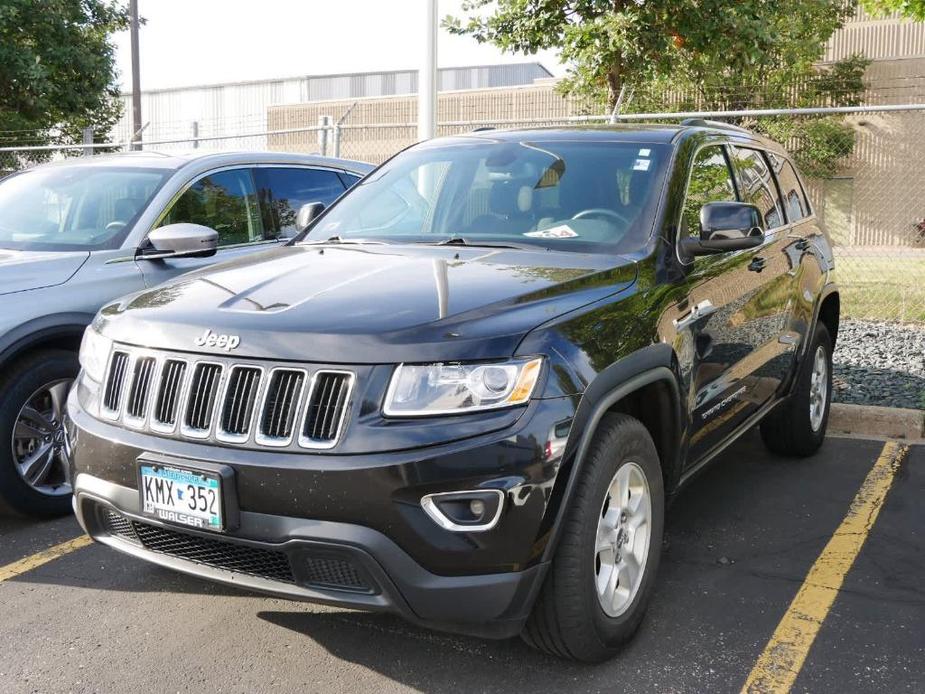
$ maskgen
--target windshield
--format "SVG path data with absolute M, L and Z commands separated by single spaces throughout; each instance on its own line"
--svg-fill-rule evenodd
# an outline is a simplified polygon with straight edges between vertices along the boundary
M 315 242 L 337 237 L 341 241 L 415 242 L 499 245 L 533 245 L 557 250 L 626 252 L 642 248 L 652 232 L 652 219 L 671 148 L 664 145 L 589 140 L 510 142 L 477 140 L 458 141 L 415 147 L 397 156 L 361 182 L 317 222 L 303 241 Z
M 0 249 L 52 251 L 93 250 L 117 247 L 170 172 L 163 170 L 90 166 L 70 166 L 37 169 L 9 177 L 0 183 Z

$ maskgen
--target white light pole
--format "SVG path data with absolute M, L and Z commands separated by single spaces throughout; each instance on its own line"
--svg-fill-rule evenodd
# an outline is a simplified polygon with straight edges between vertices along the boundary
M 421 0 L 425 5 L 425 32 L 424 51 L 418 77 L 418 140 L 434 138 L 436 127 L 437 85 L 437 37 L 438 33 L 437 20 L 437 0 Z

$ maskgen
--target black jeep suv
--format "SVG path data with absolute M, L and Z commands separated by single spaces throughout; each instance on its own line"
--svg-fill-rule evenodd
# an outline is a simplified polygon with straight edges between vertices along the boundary
M 831 390 L 831 354 L 838 327 L 839 296 L 831 280 L 832 256 L 792 162 L 779 146 L 739 129 L 698 120 L 679 125 L 492 131 L 425 142 L 397 154 L 319 216 L 290 245 L 192 274 L 103 308 L 84 337 L 81 375 L 69 398 L 69 434 L 76 513 L 90 536 L 121 551 L 177 570 L 273 594 L 363 609 L 392 611 L 431 627 L 496 637 L 517 635 L 549 653 L 593 662 L 608 657 L 631 636 L 643 617 L 659 564 L 666 501 L 735 438 L 757 423 L 770 449 L 797 457 L 812 454 L 823 442 Z

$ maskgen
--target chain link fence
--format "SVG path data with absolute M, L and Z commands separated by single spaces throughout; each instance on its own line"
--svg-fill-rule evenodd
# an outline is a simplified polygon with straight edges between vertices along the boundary
M 925 106 L 886 104 L 864 107 L 846 107 L 837 112 L 806 109 L 703 113 L 764 132 L 782 132 L 784 143 L 800 163 L 818 217 L 836 247 L 838 279 L 843 288 L 843 313 L 852 318 L 925 323 L 925 166 Z M 379 163 L 417 140 L 416 100 L 411 96 L 271 107 L 262 122 L 253 117 L 239 130 L 221 132 L 215 124 L 200 128 L 175 126 L 176 137 L 144 142 L 143 147 L 167 152 L 190 150 L 265 150 L 309 152 Z M 527 87 L 440 94 L 438 136 L 466 133 L 481 128 L 521 128 L 609 122 L 611 115 L 593 111 L 595 104 L 562 96 L 549 88 Z M 85 144 L 20 147 L 3 143 L 0 152 L 24 165 L 39 151 L 55 158 L 132 149 L 130 142 L 94 143 L 89 138 Z M 673 111 L 650 113 L 623 113 L 619 120 L 675 123 L 692 114 Z M 650 94 L 639 104 L 654 101 Z M 824 130 L 834 122 L 839 128 Z M 669 102 L 670 94 L 658 97 Z

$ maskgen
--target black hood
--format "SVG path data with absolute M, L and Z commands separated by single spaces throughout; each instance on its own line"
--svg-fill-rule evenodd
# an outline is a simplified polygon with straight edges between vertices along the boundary
M 628 287 L 635 279 L 635 263 L 619 256 L 499 249 L 377 245 L 349 246 L 289 246 L 187 275 L 165 285 L 124 299 L 104 309 L 105 333 L 120 342 L 181 351 L 224 353 L 220 347 L 197 347 L 194 341 L 208 330 L 218 335 L 237 335 L 240 341 L 232 354 L 258 358 L 335 363 L 383 363 L 472 359 L 510 356 L 526 332 L 553 318 Z

